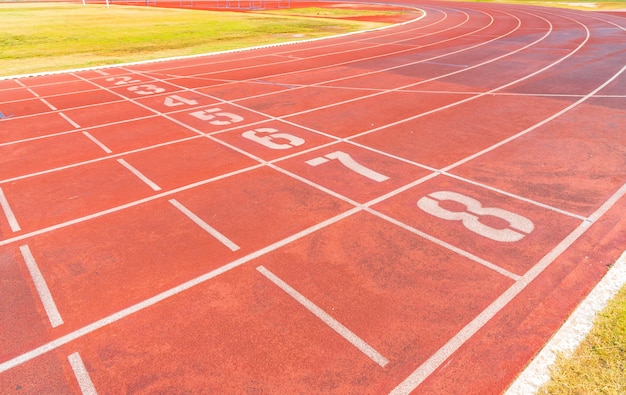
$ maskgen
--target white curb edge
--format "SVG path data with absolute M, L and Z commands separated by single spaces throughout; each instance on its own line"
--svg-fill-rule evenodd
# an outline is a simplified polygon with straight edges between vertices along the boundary
M 626 283 L 626 250 L 624 252 L 602 279 L 574 311 L 563 325 L 512 384 L 504 394 L 509 395 L 521 395 L 536 394 L 540 387 L 550 379 L 550 371 L 556 360 L 558 354 L 566 356 L 571 355 L 592 329 L 596 316 Z

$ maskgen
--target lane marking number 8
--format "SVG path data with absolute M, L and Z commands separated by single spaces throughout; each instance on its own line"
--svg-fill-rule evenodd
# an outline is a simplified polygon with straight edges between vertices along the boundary
M 423 197 L 416 203 L 418 207 L 429 214 L 442 219 L 456 221 L 461 221 L 466 228 L 471 231 L 489 239 L 501 242 L 514 242 L 519 241 L 534 230 L 534 225 L 532 221 L 525 217 L 500 208 L 484 207 L 479 201 L 465 195 L 459 193 L 448 191 L 438 191 Z M 509 227 L 502 229 L 495 228 L 480 222 L 480 218 L 485 216 L 492 216 L 507 222 Z M 466 210 L 461 212 L 447 210 L 439 205 L 444 201 L 450 201 L 458 203 L 465 206 Z

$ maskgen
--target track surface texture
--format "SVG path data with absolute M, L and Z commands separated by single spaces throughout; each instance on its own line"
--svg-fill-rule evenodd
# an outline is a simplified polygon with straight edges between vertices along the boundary
M 412 21 L 384 29 L 317 41 L 162 62 L 0 80 L 0 394 L 190 394 L 194 393 L 494 394 L 503 392 L 616 260 L 626 246 L 626 18 L 603 13 L 497 4 L 405 2 L 419 9 Z

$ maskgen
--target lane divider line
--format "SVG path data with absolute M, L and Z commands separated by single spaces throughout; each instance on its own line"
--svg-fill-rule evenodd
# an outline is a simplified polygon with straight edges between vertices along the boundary
M 365 341 L 326 312 L 273 273 L 263 266 L 260 266 L 255 269 L 290 296 L 350 343 L 383 368 L 387 365 L 389 361 Z
M 73 126 L 73 127 L 77 129 L 81 128 L 81 126 L 74 121 L 65 114 L 62 112 L 58 112 L 59 116 L 60 116 Z
M 83 395 L 97 395 L 97 392 L 89 374 L 78 352 L 76 352 L 68 356 L 68 360 L 71 366 L 78 383 L 81 391 Z
M 4 212 L 5 216 L 6 217 L 10 227 L 13 232 L 17 232 L 21 230 L 21 229 L 14 214 L 4 193 L 0 186 L 0 206 Z
M 36 289 L 44 307 L 46 313 L 53 328 L 55 328 L 63 324 L 64 322 L 59 312 L 46 282 L 27 244 L 19 247 Z
M 137 169 L 123 159 L 117 159 L 118 164 L 119 163 L 130 171 L 142 181 L 148 185 L 149 187 L 155 191 L 160 191 L 161 187 L 151 180 Z
M 168 201 L 195 223 L 227 247 L 232 251 L 236 251 L 240 249 L 240 247 L 224 235 L 214 228 L 212 227 L 190 210 L 176 200 L 176 199 L 172 199 Z
M 377 211 L 371 208 L 367 208 L 364 210 L 378 217 L 399 227 L 423 238 L 461 256 L 471 260 L 508 278 L 514 281 L 520 281 L 521 276 L 507 270 L 482 258 L 435 237 L 428 234 L 402 222 Z
M 58 109 L 47 101 L 46 99 L 40 97 L 39 100 L 45 104 L 47 106 L 53 111 L 57 111 Z
M 36 92 L 32 89 L 28 87 L 23 83 L 21 81 L 17 80 L 17 84 L 22 86 L 23 87 L 30 93 L 48 107 L 49 109 L 53 111 L 57 111 L 57 108 L 48 102 L 48 101 L 41 97 L 41 95 Z
M 113 151 L 107 147 L 104 143 L 101 142 L 88 132 L 87 131 L 83 131 L 82 134 L 84 135 L 97 145 L 102 149 L 108 154 L 111 154 Z

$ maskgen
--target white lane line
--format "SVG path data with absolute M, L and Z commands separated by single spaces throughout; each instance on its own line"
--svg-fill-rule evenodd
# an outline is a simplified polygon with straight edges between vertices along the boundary
M 76 378 L 80 388 L 83 395 L 97 395 L 97 392 L 88 372 L 78 352 L 76 352 L 68 356 L 68 359 Z
M 56 107 L 52 105 L 40 95 L 32 89 L 28 87 L 23 83 L 17 79 L 17 83 L 23 87 L 29 92 L 43 103 L 50 109 L 55 112 L 57 109 Z
M 64 323 L 62 319 L 45 280 L 27 244 L 19 247 L 36 289 L 53 328 L 61 325 Z
M 57 111 L 57 108 L 51 104 L 45 99 L 43 98 L 39 98 L 40 102 L 41 101 L 53 111 Z
M 146 176 L 123 159 L 117 159 L 118 162 L 130 171 L 141 180 L 148 185 L 152 189 L 155 191 L 160 191 L 161 189 L 160 187 Z
M 449 109 L 494 93 L 533 77 L 551 68 L 564 61 L 575 54 L 587 43 L 591 36 L 588 28 L 577 21 L 574 21 L 584 26 L 586 33 L 586 38 L 576 48 L 566 55 L 558 60 L 549 64 L 541 69 L 522 77 L 490 90 L 468 98 L 457 101 L 404 119 L 386 124 L 360 133 L 349 137 L 348 139 L 353 139 L 414 120 L 444 110 Z M 485 62 L 473 66 L 469 68 L 448 74 L 450 75 L 463 72 L 506 57 L 529 48 L 544 39 L 553 31 L 552 24 L 550 28 L 542 37 L 527 45 L 516 50 Z M 325 106 L 319 107 L 284 116 L 288 117 L 339 105 L 364 99 L 387 93 L 385 91 L 344 101 Z M 395 91 L 416 86 L 432 80 L 437 80 L 443 76 L 437 77 L 389 90 L 389 92 Z M 451 167 L 449 166 L 442 170 L 445 171 Z
M 112 150 L 108 148 L 105 144 L 101 142 L 88 132 L 86 131 L 81 132 L 88 138 L 102 149 L 107 153 L 109 154 L 112 153 Z
M 542 40 L 552 32 L 551 25 L 549 31 L 542 37 L 538 40 L 526 46 L 515 51 L 476 65 L 470 66 L 466 69 L 453 72 L 422 81 L 391 89 L 377 90 L 375 93 L 343 101 L 329 105 L 313 108 L 290 114 L 283 115 L 281 118 L 289 117 L 340 105 L 404 89 L 447 77 L 458 73 L 467 71 L 498 60 L 504 57 L 509 56 L 526 48 Z M 301 88 L 321 86 L 322 84 L 327 85 L 332 83 L 373 74 L 387 72 L 392 70 L 426 62 L 473 49 L 501 39 L 516 32 L 521 27 L 521 20 L 515 16 L 508 13 L 504 13 L 518 20 L 518 26 L 505 34 L 484 42 L 440 55 L 434 57 L 413 62 L 405 63 L 395 66 L 378 70 L 335 79 L 328 80 L 308 85 L 301 86 Z M 440 44 L 444 42 L 455 40 L 465 36 L 471 35 L 488 28 L 493 24 L 494 20 L 492 16 L 488 15 L 491 20 L 490 23 L 479 29 L 471 32 L 434 43 L 422 46 L 421 48 Z M 279 92 L 271 92 L 239 99 L 234 101 L 246 100 L 252 98 L 279 94 Z M 401 52 L 410 51 L 411 53 L 414 49 L 409 50 L 404 50 L 383 55 L 384 56 L 396 55 Z M 362 58 L 356 61 L 358 62 L 379 57 L 379 56 L 368 58 Z M 333 67 L 354 62 L 354 61 L 334 64 Z M 543 18 L 537 17 L 545 20 L 549 25 L 550 23 Z
M 461 165 L 488 153 L 508 143 L 545 125 L 580 105 L 592 97 L 615 80 L 626 71 L 626 66 L 624 66 L 614 75 L 592 91 L 575 102 L 552 115 L 526 129 L 519 132 L 518 133 L 503 140 L 452 164 L 440 170 L 443 172 L 447 172 Z
M 58 114 L 75 128 L 77 129 L 82 128 L 76 122 L 71 119 L 65 114 L 62 112 L 58 112 Z
M 259 266 L 256 270 L 298 302 L 322 321 L 381 367 L 385 367 L 389 361 L 366 342 L 303 295 L 297 291 L 277 276 L 263 266 Z
M 469 179 L 451 173 L 443 172 L 442 170 L 441 174 L 479 187 L 505 195 L 531 204 L 563 215 L 584 221 L 592 221 L 594 220 L 585 217 L 585 216 L 577 214 L 561 209 L 557 208 L 541 202 L 497 188 Z
M 263 167 L 263 163 L 252 166 L 193 183 L 144 198 L 114 207 L 81 217 L 70 220 L 43 228 L 27 233 L 19 235 L 6 239 L 0 241 L 0 246 L 7 245 L 18 241 L 23 240 L 70 226 L 88 221 L 130 208 L 134 207 L 166 197 L 171 196 L 177 193 L 188 190 L 239 174 L 242 174 Z
M 0 206 L 4 212 L 6 218 L 12 231 L 15 232 L 20 231 L 21 229 L 14 214 L 4 193 L 0 186 Z
M 457 254 L 469 259 L 498 273 L 509 278 L 514 281 L 517 281 L 522 277 L 490 262 L 462 249 L 421 231 L 395 219 L 370 208 L 364 210 L 399 227 L 419 236 L 436 244 Z
M 389 395 L 408 394 L 414 390 L 469 339 L 485 325 L 545 270 L 558 257 L 572 245 L 593 224 L 590 222 L 583 222 L 549 252 L 520 279 L 502 294 L 421 365 L 401 382 Z M 598 218 L 605 214 L 615 203 L 619 199 L 626 195 L 626 184 L 625 184 L 593 214 L 593 218 Z
M 596 316 L 608 303 L 626 283 L 626 250 L 608 272 L 570 316 L 564 324 L 503 395 L 524 395 L 537 393 L 540 387 L 550 379 L 550 369 L 556 360 L 558 355 L 562 354 L 568 357 L 572 354 L 592 329 Z
M 65 345 L 84 336 L 154 305 L 210 280 L 252 260 L 258 258 L 344 219 L 360 211 L 358 208 L 353 208 L 292 235 L 276 242 L 209 272 L 167 290 L 145 300 L 64 335 L 11 359 L 0 363 L 0 373 L 4 372 Z
M 240 247 L 217 230 L 209 225 L 203 220 L 175 199 L 168 200 L 173 205 L 200 227 L 222 243 L 232 251 L 236 251 L 240 249 Z

